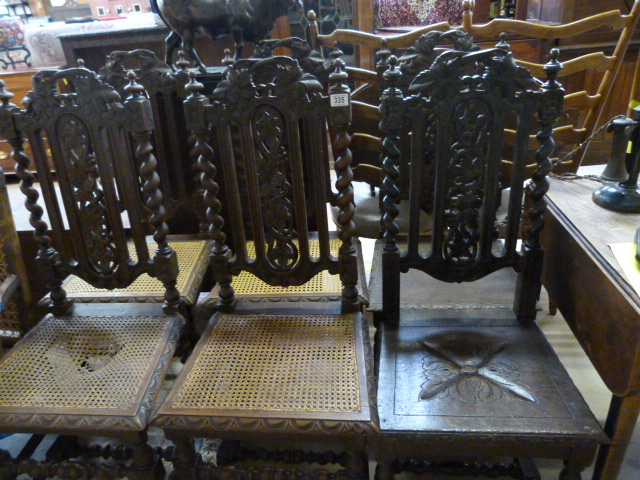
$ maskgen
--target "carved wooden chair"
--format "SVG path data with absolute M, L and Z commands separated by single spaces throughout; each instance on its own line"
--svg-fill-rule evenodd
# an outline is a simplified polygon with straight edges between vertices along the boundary
M 9 345 L 15 343 L 28 328 L 31 321 L 29 314 L 31 303 L 31 295 L 25 267 L 10 204 L 4 172 L 0 167 L 0 345 Z M 7 93 L 0 93 L 0 98 Z
M 13 155 L 38 245 L 36 261 L 51 293 L 51 311 L 0 360 L 0 431 L 44 434 L 106 436 L 124 441 L 127 448 L 80 447 L 74 442 L 66 442 L 66 452 L 42 462 L 10 458 L 6 452 L 0 452 L 2 466 L 0 477 L 8 479 L 27 472 L 36 479 L 54 475 L 63 478 L 98 478 L 164 479 L 162 462 L 146 442 L 146 428 L 153 403 L 177 343 L 185 319 L 178 313 L 181 301 L 177 285 L 178 267 L 176 253 L 167 242 L 168 229 L 150 142 L 153 127 L 150 102 L 132 76 L 124 103 L 114 89 L 98 80 L 94 73 L 80 67 L 68 70 L 39 72 L 34 78 L 34 90 L 27 95 L 25 112 L 9 102 L 12 94 L 2 91 L 0 111 L 0 133 L 14 147 Z M 159 279 L 164 288 L 164 303 L 117 303 L 94 305 L 73 303 L 66 295 L 62 282 L 70 273 L 100 288 L 125 288 L 143 274 Z M 31 161 L 22 148 L 26 137 L 34 150 L 35 166 L 52 228 L 43 220 L 43 213 L 34 184 Z M 94 465 L 89 461 L 68 461 L 79 456 L 112 456 L 119 460 L 130 458 L 132 462 Z M 143 219 L 149 210 L 154 233 L 154 243 L 148 243 Z M 128 215 L 134 248 L 130 249 L 122 211 Z M 46 136 L 52 153 L 53 169 L 44 154 Z M 73 85 L 72 93 L 61 94 L 56 86 Z M 60 196 L 55 194 L 53 168 L 60 185 Z M 134 138 L 135 162 L 131 155 L 129 138 Z
M 237 301 L 245 303 L 304 302 L 309 301 L 332 302 L 339 301 L 341 297 L 342 287 L 339 275 L 329 270 L 321 270 L 308 281 L 298 285 L 279 286 L 262 280 L 248 269 L 239 272 L 232 282 Z M 332 191 L 329 171 L 331 162 L 335 160 L 335 146 L 331 145 L 335 132 L 328 130 L 326 121 L 318 127 L 319 137 L 302 138 L 303 149 L 315 149 L 319 167 L 323 168 L 322 176 L 313 170 L 311 163 L 302 163 L 302 175 L 305 191 L 313 191 L 312 180 L 316 177 L 325 179 L 325 195 L 331 205 L 339 210 L 339 197 Z M 335 68 L 316 56 L 307 43 L 301 39 L 292 37 L 286 39 L 263 42 L 257 53 L 265 58 L 270 58 L 274 49 L 288 50 L 293 58 L 298 62 L 303 72 L 312 75 L 321 82 L 324 92 L 328 88 L 329 74 Z M 235 153 L 238 173 L 237 185 L 240 190 L 238 204 L 243 205 L 251 201 L 247 175 L 246 165 L 243 161 L 246 140 L 241 140 L 241 130 L 235 126 L 231 128 L 232 144 Z M 305 201 L 308 220 L 308 228 L 312 230 L 321 230 L 328 227 L 317 220 L 325 215 L 326 205 L 318 203 L 313 196 L 308 195 Z M 358 239 L 354 237 L 353 242 L 359 267 L 357 282 L 360 305 L 368 305 L 368 296 L 361 249 Z M 206 312 L 217 308 L 221 285 L 217 284 L 202 304 Z M 244 215 L 243 222 L 249 225 L 252 220 L 249 214 L 252 208 L 246 208 L 239 212 L 225 211 L 235 204 L 230 201 L 222 205 L 221 215 L 231 217 L 240 213 Z M 252 74 L 254 83 L 269 83 L 272 70 L 261 67 Z M 313 233 L 309 238 L 310 255 L 319 258 L 322 240 Z M 334 235 L 329 241 L 331 255 L 337 257 L 341 243 L 338 237 Z M 257 256 L 253 237 L 249 234 L 241 237 L 250 240 L 247 244 L 247 252 L 250 258 Z M 227 153 L 222 150 L 221 143 L 214 138 L 218 144 L 214 147 L 216 165 L 220 162 L 219 158 Z M 270 164 L 258 165 L 258 174 L 263 176 L 272 174 Z M 233 227 L 224 232 L 232 235 L 235 242 L 235 232 Z M 235 188 L 225 181 L 224 188 Z M 262 57 L 257 57 L 249 61 L 257 62 Z M 227 192 L 221 192 L 224 198 Z M 215 91 L 212 98 L 217 98 Z
M 136 50 L 132 52 L 114 52 L 109 57 L 109 62 L 101 70 L 98 76 L 100 80 L 110 85 L 123 97 L 128 81 L 125 61 L 138 66 L 136 70 L 140 82 L 147 90 L 152 109 L 151 120 L 155 129 L 152 143 L 158 153 L 157 168 L 167 207 L 167 221 L 202 212 L 204 216 L 204 206 L 202 202 L 202 194 L 194 184 L 198 183 L 192 168 L 188 150 L 188 134 L 184 126 L 184 116 L 181 103 L 184 96 L 184 85 L 188 79 L 184 63 L 181 70 L 175 73 L 165 64 L 157 60 L 154 54 L 145 50 Z M 171 235 L 170 242 L 178 256 L 180 267 L 177 286 L 183 303 L 189 312 L 195 307 L 208 267 L 211 242 L 198 238 L 194 235 Z M 158 280 L 144 274 L 125 289 L 106 290 L 71 274 L 65 281 L 65 289 L 69 298 L 82 303 L 127 302 L 162 302 L 164 297 L 164 287 Z M 201 223 L 202 234 L 207 231 L 208 226 L 204 217 Z M 45 149 L 33 151 L 35 156 L 48 155 Z M 130 255 L 135 255 L 134 243 L 129 243 Z M 51 300 L 46 297 L 40 302 L 45 304 Z M 148 215 L 142 219 L 148 225 Z M 178 227 L 180 222 L 174 221 L 173 226 Z
M 365 437 L 377 430 L 368 326 L 360 311 L 353 199 L 347 129 L 350 119 L 349 95 L 343 63 L 337 59 L 328 96 L 322 94 L 322 86 L 311 74 L 305 74 L 294 59 L 278 56 L 258 61 L 241 60 L 232 65 L 214 93 L 213 103 L 197 92 L 200 87 L 194 82 L 187 87 L 192 93 L 186 103 L 189 124 L 197 139 L 195 149 L 203 176 L 214 247 L 212 269 L 219 285 L 219 311 L 212 319 L 153 422 L 177 445 L 174 466 L 175 478 L 214 478 L 223 471 L 251 472 L 240 466 L 222 465 L 239 459 L 233 452 L 218 457 L 218 467 L 202 463 L 194 449 L 194 437 L 211 437 L 242 442 L 240 457 L 258 457 L 272 461 L 342 463 L 357 479 L 366 477 Z M 303 285 L 323 269 L 339 275 L 341 287 L 340 302 L 290 303 L 288 307 L 272 303 L 249 304 L 237 302 L 231 276 L 248 270 L 267 285 L 283 287 Z M 336 237 L 328 230 L 326 171 L 318 146 L 326 132 L 325 121 L 334 135 L 333 144 L 340 229 Z M 241 143 L 249 196 L 246 204 L 241 204 L 233 150 L 234 128 Z M 318 252 L 313 252 L 307 218 L 309 197 L 316 204 Z M 229 204 L 233 246 L 227 246 L 219 213 L 222 200 Z M 215 170 L 208 140 L 211 127 L 217 138 L 222 155 L 223 172 Z M 286 469 L 258 466 L 252 475 L 293 474 Z M 313 172 L 308 189 L 304 189 L 303 162 Z M 226 199 L 217 199 L 219 181 L 228 185 Z M 251 222 L 244 223 L 241 208 L 249 209 Z M 338 238 L 338 254 L 333 256 L 331 243 Z M 325 473 L 314 474 L 307 478 L 324 478 Z M 322 453 L 322 448 L 343 454 Z M 310 452 L 299 451 L 308 444 Z
M 530 73 L 516 64 L 511 53 L 501 47 L 479 51 L 445 51 L 410 84 L 408 97 L 401 93 L 402 75 L 393 57 L 385 74 L 387 85 L 381 101 L 385 177 L 382 252 L 383 276 L 383 320 L 376 335 L 379 350 L 378 399 L 381 432 L 370 440 L 378 463 L 377 479 L 390 480 L 399 472 L 507 475 L 534 479 L 527 457 L 561 458 L 566 462 L 561 479 L 578 479 L 606 437 L 535 322 L 543 252 L 539 240 L 544 213 L 553 129 L 562 112 L 563 90 L 556 79 L 561 66 L 554 57 L 546 66 L 547 80 L 538 90 Z M 433 233 L 429 243 L 422 242 L 415 226 L 419 211 L 424 141 L 412 141 L 409 163 L 411 216 L 406 248 L 400 248 L 395 220 L 397 214 L 400 150 L 397 144 L 403 128 L 410 129 L 413 139 L 421 139 L 430 128 L 436 141 Z M 495 218 L 504 128 L 507 118 L 516 118 L 517 135 L 506 239 L 496 243 Z M 400 297 L 410 287 L 400 279 L 411 268 L 426 273 L 419 283 L 422 290 L 438 289 L 437 282 L 454 283 L 466 282 L 467 289 L 458 292 L 458 304 L 448 305 L 442 301 L 409 310 L 400 309 Z M 536 154 L 537 168 L 530 187 L 531 208 L 526 211 L 529 222 L 521 251 L 518 247 L 525 168 L 524 161 L 530 136 L 536 132 L 540 145 Z M 475 305 L 468 305 L 466 294 L 487 281 L 494 287 Z M 496 291 L 516 288 L 513 308 L 493 304 Z M 491 463 L 499 457 L 517 457 L 513 465 Z M 517 276 L 506 275 L 496 283 L 495 274 L 517 270 Z M 440 287 L 446 301 L 452 293 Z

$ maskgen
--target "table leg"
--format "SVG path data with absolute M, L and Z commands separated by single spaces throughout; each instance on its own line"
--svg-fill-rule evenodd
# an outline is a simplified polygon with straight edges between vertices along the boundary
M 610 438 L 611 444 L 601 447 L 598 453 L 592 480 L 615 480 L 621 469 L 626 451 L 634 430 L 640 411 L 640 396 L 636 395 L 624 397 L 618 397 L 614 395 L 611 402 L 605 426 L 605 431 Z

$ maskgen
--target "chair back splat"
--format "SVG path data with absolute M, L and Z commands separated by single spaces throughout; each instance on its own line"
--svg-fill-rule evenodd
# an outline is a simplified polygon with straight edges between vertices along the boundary
M 61 282 L 70 273 L 99 288 L 124 288 L 143 273 L 156 277 L 164 283 L 166 306 L 173 308 L 178 307 L 179 295 L 175 287 L 178 270 L 175 253 L 167 243 L 168 231 L 156 167 L 157 163 L 151 148 L 153 121 L 150 105 L 141 86 L 130 76 L 130 83 L 125 90 L 128 96 L 123 104 L 114 89 L 98 80 L 94 73 L 82 67 L 55 72 L 43 71 L 34 76 L 34 89 L 25 100 L 27 111 L 16 116 L 17 131 L 13 137 L 18 176 L 27 195 L 27 202 L 39 247 L 37 259 L 51 292 L 51 304 L 58 310 L 65 310 L 69 305 Z M 52 228 L 51 237 L 42 218 L 43 210 L 37 203 L 38 193 L 33 187 L 33 175 L 29 172 L 30 160 L 22 151 L 23 133 L 32 146 L 40 183 Z M 152 225 L 158 248 L 154 256 L 149 252 L 146 239 L 146 219 Z M 135 248 L 135 257 L 129 253 L 122 211 L 127 215 Z M 60 199 L 56 194 L 53 174 L 54 168 L 60 189 Z M 74 235 L 64 235 L 67 224 Z M 53 161 L 51 168 L 46 160 L 50 155 Z M 61 85 L 71 92 L 63 93 Z
M 397 319 L 399 314 L 400 273 L 412 268 L 421 270 L 440 280 L 448 282 L 472 281 L 509 265 L 521 271 L 524 279 L 517 296 L 529 300 L 516 302 L 520 319 L 534 319 L 536 291 L 528 294 L 524 285 L 535 288 L 530 279 L 539 275 L 540 264 L 525 258 L 542 254 L 538 238 L 545 206 L 543 196 L 548 186 L 545 177 L 551 166 L 548 155 L 553 147 L 551 130 L 562 110 L 562 88 L 555 80 L 561 65 L 554 59 L 547 65 L 548 81 L 541 90 L 533 90 L 534 80 L 526 69 L 517 65 L 508 49 L 498 48 L 478 51 L 471 48 L 443 52 L 429 69 L 416 76 L 409 88 L 410 95 L 404 98 L 400 89 L 403 74 L 396 66 L 395 58 L 390 59 L 391 66 L 384 76 L 387 85 L 381 101 L 384 158 L 383 213 L 381 221 L 384 228 L 383 279 L 383 301 L 386 319 Z M 508 208 L 507 233 L 502 251 L 495 252 L 496 216 L 501 158 L 506 118 L 515 117 L 516 146 L 513 157 L 512 188 Z M 410 164 L 410 217 L 407 249 L 402 253 L 396 241 L 400 174 L 400 151 L 398 143 L 405 118 L 411 133 Z M 538 169 L 534 176 L 533 205 L 530 211 L 524 262 L 516 248 L 520 225 L 526 151 L 536 115 L 540 124 L 538 135 L 540 146 L 536 155 Z M 426 255 L 419 252 L 419 225 L 423 161 L 433 157 L 435 168 L 435 186 L 433 196 L 432 242 Z M 436 140 L 431 153 L 423 139 L 426 133 Z
M 198 91 L 202 88 L 193 79 L 187 88 L 191 93 L 186 102 L 187 122 L 196 137 L 194 155 L 203 174 L 203 182 L 211 235 L 215 242 L 212 260 L 213 271 L 219 286 L 221 307 L 231 307 L 236 301 L 230 279 L 245 269 L 268 284 L 285 287 L 303 284 L 323 270 L 340 274 L 343 286 L 342 303 L 347 312 L 359 308 L 357 284 L 357 257 L 352 238 L 355 232 L 353 194 L 351 179 L 349 137 L 346 132 L 351 118 L 349 96 L 343 62 L 335 60 L 335 71 L 331 74 L 329 97 L 322 95 L 322 85 L 312 76 L 304 72 L 295 60 L 287 57 L 272 57 L 264 60 L 242 60 L 228 67 L 226 78 L 217 86 L 211 103 Z M 323 150 L 326 120 L 333 135 L 333 150 L 337 175 L 335 204 L 341 209 L 338 216 L 341 244 L 337 258 L 331 255 L 326 205 L 329 200 L 327 172 Z M 226 198 L 233 241 L 233 256 L 226 244 L 218 196 L 220 178 L 212 162 L 214 153 L 208 143 L 207 131 L 210 124 L 214 129 L 223 167 L 222 177 L 227 188 Z M 316 219 L 320 254 L 314 258 L 310 252 L 310 233 L 308 219 L 313 213 Z M 250 256 L 247 242 L 253 242 L 256 254 Z M 239 139 L 241 148 L 234 150 L 233 139 Z M 233 151 L 241 151 L 241 160 L 234 158 Z M 247 198 L 240 197 L 242 190 L 247 192 Z M 243 217 L 243 208 L 251 213 Z M 311 177 L 304 180 L 304 172 Z

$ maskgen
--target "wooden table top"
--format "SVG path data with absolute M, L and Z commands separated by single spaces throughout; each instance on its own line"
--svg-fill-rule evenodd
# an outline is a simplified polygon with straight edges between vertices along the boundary
M 633 242 L 636 229 L 640 226 L 640 214 L 630 214 L 611 211 L 598 206 L 591 199 L 592 192 L 600 188 L 601 184 L 585 179 L 569 181 L 562 181 L 550 178 L 550 190 L 547 195 L 550 211 L 564 222 L 576 228 L 575 232 L 589 252 L 596 257 L 599 263 L 612 277 L 620 286 L 628 292 L 636 304 L 640 305 L 640 297 L 633 289 L 627 280 L 611 249 L 608 245 L 612 243 L 624 243 Z
M 585 179 L 566 181 L 550 179 L 551 184 L 547 197 L 549 203 L 542 238 L 545 251 L 545 265 L 543 271 L 543 283 L 605 383 L 612 393 L 622 397 L 640 391 L 640 296 L 629 283 L 608 244 L 633 242 L 636 228 L 640 226 L 640 214 L 626 214 L 609 211 L 598 206 L 590 199 L 592 194 L 601 184 Z

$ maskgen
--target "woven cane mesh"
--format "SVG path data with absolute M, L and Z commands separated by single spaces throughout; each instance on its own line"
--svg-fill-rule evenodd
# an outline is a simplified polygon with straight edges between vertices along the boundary
M 359 397 L 354 315 L 222 315 L 173 403 L 173 408 L 263 410 L 321 412 L 360 412 L 360 395 Z
M 289 296 L 293 295 L 321 293 L 326 294 L 340 294 L 342 290 L 342 286 L 339 275 L 329 273 L 325 269 L 303 285 L 286 287 L 273 286 L 266 283 L 251 273 L 244 271 L 233 279 L 233 285 L 236 296 L 271 295 L 284 295 Z M 316 258 L 320 256 L 319 240 L 310 240 L 310 255 Z M 330 239 L 330 250 L 332 255 L 337 256 L 341 241 L 340 239 Z M 256 258 L 255 244 L 251 241 L 247 243 L 247 254 L 249 258 Z
M 170 323 L 167 317 L 56 317 L 50 316 L 7 353 L 0 364 L 0 406 L 7 407 L 71 408 L 94 408 L 101 409 L 130 408 L 134 405 L 146 374 L 156 366 L 150 360 L 162 345 L 161 338 Z
M 150 296 L 157 297 L 162 301 L 165 290 L 161 282 L 147 274 L 139 276 L 128 288 L 107 290 L 96 288 L 77 277 L 73 276 L 65 283 L 64 288 L 70 298 L 76 295 L 91 295 L 100 296 L 101 294 L 111 296 L 115 294 L 125 294 L 131 296 Z M 177 255 L 179 267 L 180 267 L 176 287 L 183 296 L 187 294 L 189 287 L 187 283 L 191 274 L 202 251 L 206 247 L 206 243 L 201 241 L 183 241 L 169 243 Z M 137 262 L 137 254 L 133 242 L 128 242 L 129 256 Z M 149 242 L 148 247 L 150 252 L 155 252 L 158 244 Z

